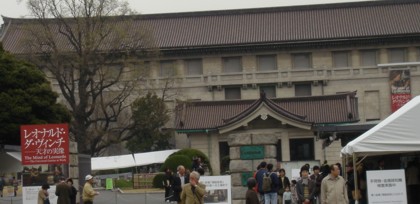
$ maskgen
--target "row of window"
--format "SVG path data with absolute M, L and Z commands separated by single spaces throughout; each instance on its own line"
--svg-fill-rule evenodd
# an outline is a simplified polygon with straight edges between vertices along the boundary
M 312 94 L 312 87 L 311 83 L 303 83 L 299 84 L 294 84 L 295 94 L 295 96 L 311 96 Z M 227 100 L 237 100 L 242 98 L 241 95 L 241 87 L 226 87 L 224 88 L 225 98 Z M 277 98 L 276 93 L 276 86 L 274 85 L 266 85 L 262 86 L 259 86 L 259 92 L 263 91 L 265 94 L 267 98 Z
M 289 139 L 290 161 L 306 161 L 315 160 L 314 154 L 315 156 L 314 139 L 312 138 L 297 138 L 295 139 Z M 221 162 L 222 158 L 229 155 L 229 146 L 227 142 L 219 142 L 219 152 L 220 160 Z M 276 143 L 277 153 L 276 157 L 277 161 L 283 161 L 282 156 L 282 145 L 281 140 L 278 140 L 277 145 Z
M 305 69 L 312 68 L 312 53 L 291 53 L 292 63 L 292 69 Z M 257 56 L 257 69 L 260 71 L 271 71 L 278 70 L 277 61 L 277 55 L 273 54 L 274 55 L 261 55 Z M 222 57 L 222 68 L 223 73 L 235 73 L 242 72 L 242 57 L 239 56 L 235 57 Z M 338 68 L 342 68 L 351 67 L 351 51 L 336 51 L 332 53 L 332 59 L 333 67 Z M 378 63 L 378 50 L 373 49 L 371 50 L 360 50 L 360 66 L 376 66 Z M 185 75 L 203 75 L 203 66 L 202 59 L 187 59 L 185 62 Z M 388 62 L 390 63 L 407 62 L 407 48 L 393 48 L 388 50 Z M 165 61 L 161 61 L 160 68 L 161 66 L 160 76 L 174 76 L 174 61 L 170 60 Z

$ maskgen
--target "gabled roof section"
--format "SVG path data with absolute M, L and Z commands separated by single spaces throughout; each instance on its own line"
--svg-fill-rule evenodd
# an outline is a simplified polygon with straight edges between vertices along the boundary
M 154 45 L 164 50 L 174 50 L 229 47 L 279 45 L 283 46 L 300 43 L 349 41 L 350 40 L 383 39 L 398 37 L 419 37 L 420 31 L 420 1 L 408 0 L 378 1 L 301 6 L 266 8 L 216 11 L 161 14 L 130 16 L 126 18 L 118 17 L 116 21 L 122 21 L 129 18 L 134 19 L 130 30 L 143 29 L 149 29 L 155 41 Z M 27 52 L 24 48 L 24 44 L 20 43 L 21 39 L 31 35 L 23 29 L 23 25 L 34 24 L 34 20 L 28 19 L 15 19 L 4 17 L 3 45 L 6 50 L 16 54 L 23 54 Z
M 207 131 L 216 130 L 218 131 L 223 128 L 239 122 L 245 120 L 255 119 L 255 112 L 263 106 L 278 119 L 283 119 L 308 126 L 324 124 L 351 123 L 359 121 L 356 92 L 350 92 L 341 94 L 321 96 L 300 97 L 288 98 L 268 99 L 263 96 L 256 100 L 240 100 L 218 101 L 206 101 L 184 102 L 177 104 L 176 111 L 175 127 L 178 132 L 189 131 Z

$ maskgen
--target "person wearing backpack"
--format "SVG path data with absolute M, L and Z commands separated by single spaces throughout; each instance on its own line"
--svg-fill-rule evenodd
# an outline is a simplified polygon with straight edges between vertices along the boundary
M 271 163 L 267 165 L 267 171 L 265 174 L 263 179 L 263 183 L 262 188 L 263 186 L 265 204 L 277 204 L 278 200 L 278 195 L 279 183 L 279 179 L 276 172 L 273 172 L 273 163 L 272 165 Z
M 264 196 L 264 192 L 262 188 L 263 180 L 263 176 L 264 178 L 265 173 L 267 173 L 267 168 L 266 170 L 267 165 L 268 164 L 264 161 L 260 163 L 259 167 L 260 167 L 255 176 L 256 181 L 257 181 L 259 200 L 261 204 L 263 204 L 265 203 Z

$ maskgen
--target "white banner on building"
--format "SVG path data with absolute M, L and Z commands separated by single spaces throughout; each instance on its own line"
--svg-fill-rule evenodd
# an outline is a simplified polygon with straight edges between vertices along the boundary
M 23 204 L 37 204 L 38 198 L 38 193 L 41 189 L 41 186 L 28 186 L 26 187 L 22 187 L 22 196 Z M 57 197 L 55 194 L 56 186 L 50 186 L 50 189 L 48 189 L 50 204 L 56 204 L 57 202 Z
M 384 204 L 382 203 L 391 204 L 407 204 L 406 184 L 405 179 L 405 174 L 404 170 L 382 170 L 378 171 L 367 171 L 367 179 L 368 195 L 368 199 L 370 204 Z
M 207 194 L 204 200 L 204 203 L 208 203 L 227 204 L 231 204 L 232 200 L 231 191 L 231 176 L 229 175 L 227 176 L 204 176 L 200 177 L 200 183 L 202 183 L 206 185 L 206 190 Z

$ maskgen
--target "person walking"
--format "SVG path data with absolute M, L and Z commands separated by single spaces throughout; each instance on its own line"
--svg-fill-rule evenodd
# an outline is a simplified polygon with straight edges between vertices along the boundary
M 38 193 L 38 199 L 37 204 L 47 204 L 51 203 L 49 201 L 49 196 L 48 189 L 51 187 L 47 184 L 43 184 L 41 188 Z
M 261 162 L 259 166 L 260 168 L 255 175 L 255 178 L 257 182 L 257 186 L 259 198 L 261 204 L 263 204 L 265 203 L 264 196 L 264 192 L 262 187 L 263 179 L 264 176 L 267 172 L 267 168 L 266 170 L 267 164 L 264 160 L 263 162 Z
M 290 182 L 289 178 L 284 175 L 286 175 L 285 171 L 286 170 L 282 168 L 278 171 L 279 173 L 279 187 L 278 196 L 279 204 L 282 204 L 283 202 L 283 193 L 284 193 L 286 188 L 289 187 L 290 187 Z
M 14 197 L 18 196 L 17 195 L 18 187 L 19 183 L 17 179 L 13 176 L 12 179 L 12 183 L 14 190 Z
M 71 188 L 70 201 L 71 204 L 76 204 L 76 198 L 78 190 L 72 185 L 74 184 L 72 179 L 70 178 L 69 177 L 66 181 L 66 182 L 70 187 Z
M 56 185 L 56 189 L 55 194 L 58 198 L 57 199 L 57 204 L 71 204 L 70 199 L 71 191 L 71 187 L 65 182 L 65 178 L 64 177 L 60 177 L 59 180 L 59 184 Z
M 296 189 L 298 197 L 298 203 L 301 204 L 301 203 L 308 204 L 312 204 L 314 199 L 316 190 L 316 186 L 315 182 L 310 179 L 309 176 L 309 171 L 308 166 L 304 165 L 301 169 L 300 174 L 301 174 L 301 178 L 298 182 L 297 180 Z
M 3 197 L 3 191 L 5 184 L 4 176 L 1 176 L 0 179 L 0 196 Z
M 98 193 L 100 192 L 94 191 L 93 187 L 94 181 L 93 176 L 89 175 L 88 174 L 85 178 L 86 182 L 83 189 L 82 199 L 84 204 L 93 204 L 94 197 L 100 194 Z
M 271 163 L 267 165 L 267 172 L 265 176 L 269 176 L 271 179 L 271 189 L 268 191 L 264 192 L 264 196 L 265 204 L 277 204 L 278 200 L 279 179 L 275 172 L 273 172 L 273 163 L 272 165 Z
M 189 183 L 185 184 L 182 189 L 181 196 L 181 204 L 204 204 L 204 197 L 206 192 L 205 190 L 206 186 L 204 184 L 200 183 L 199 184 L 200 175 L 197 171 L 192 171 L 189 176 Z
M 247 191 L 245 196 L 246 204 L 259 204 L 259 201 L 258 196 L 254 189 L 255 185 L 256 187 L 256 182 L 255 178 L 251 177 L 252 178 L 248 178 L 247 183 L 248 190 Z
M 314 204 L 320 204 L 320 198 L 319 200 L 321 184 L 322 180 L 322 175 L 320 173 L 320 167 L 316 165 L 313 168 L 313 174 L 310 175 L 310 179 L 315 182 L 316 189 L 315 191 Z
M 340 175 L 340 170 L 338 166 L 339 165 L 334 164 L 330 166 L 330 174 L 323 179 L 321 185 L 321 200 L 322 204 L 347 204 L 349 203 L 348 196 L 345 179 L 341 176 Z

